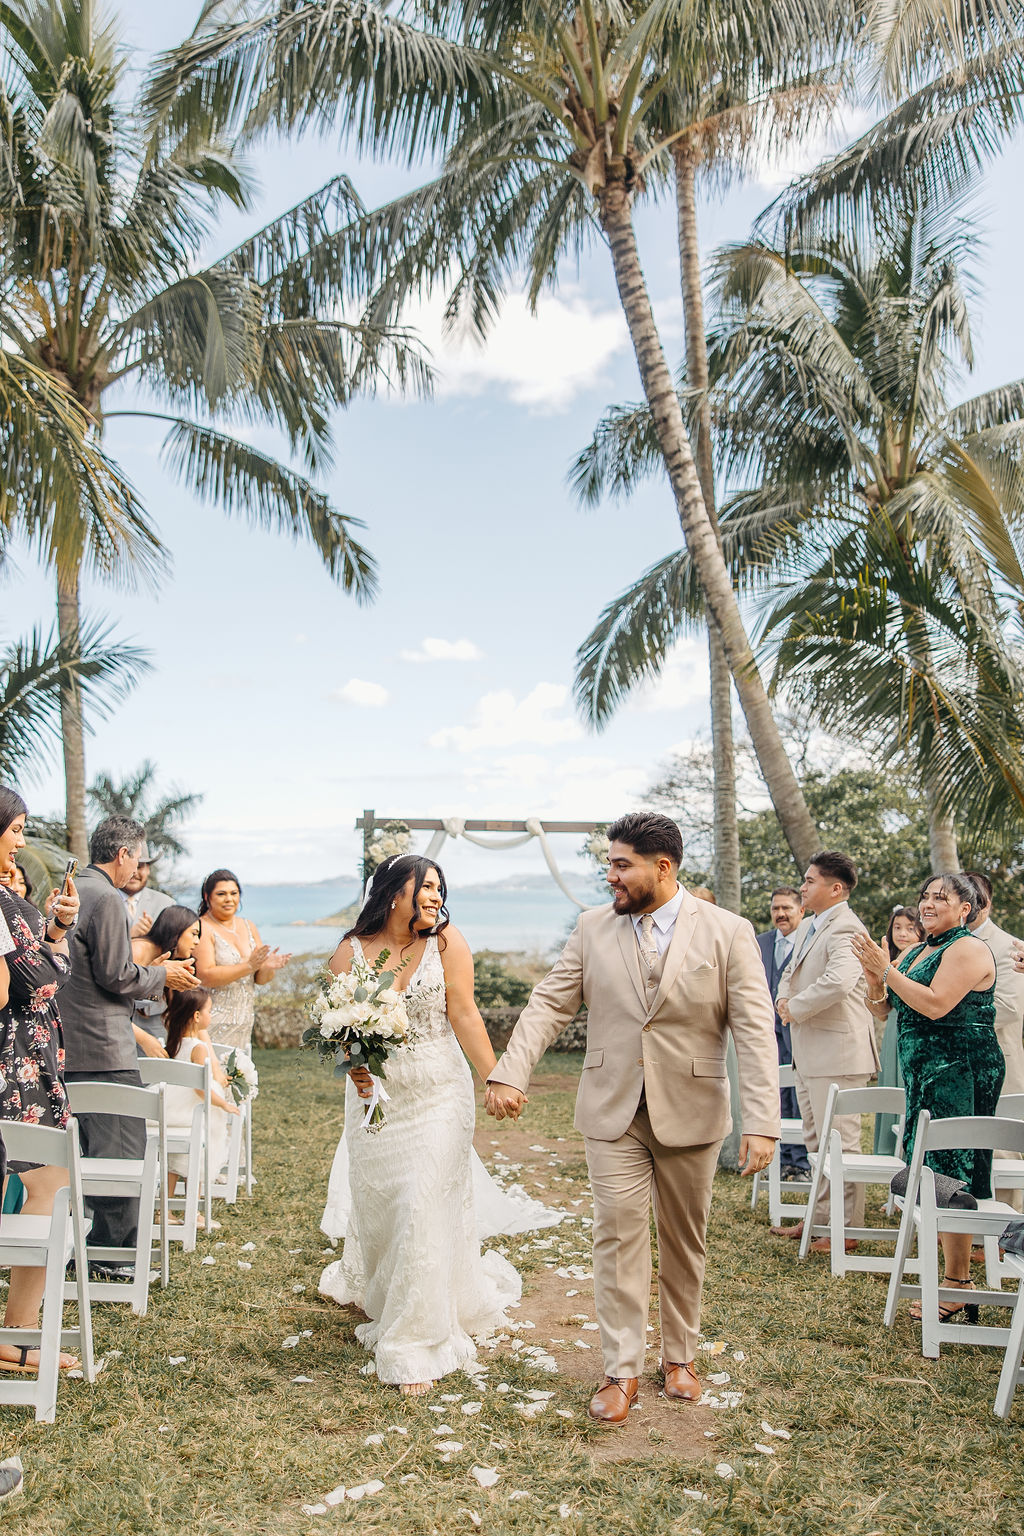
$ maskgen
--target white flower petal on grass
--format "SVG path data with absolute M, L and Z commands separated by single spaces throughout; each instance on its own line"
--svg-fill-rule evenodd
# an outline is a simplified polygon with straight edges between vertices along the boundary
M 580 1340 L 575 1340 L 574 1343 L 576 1348 L 584 1350 L 589 1350 L 592 1345 Z
M 481 1487 L 487 1488 L 495 1485 L 500 1480 L 500 1474 L 497 1469 L 475 1466 L 471 1470 L 471 1474 Z
M 300 1341 L 300 1335 L 290 1335 L 283 1340 L 280 1346 L 283 1349 L 291 1349 L 296 1347 Z
M 159 1426 L 158 1432 L 163 1434 L 167 1434 L 172 1433 L 172 1428 L 167 1424 Z
M 526 1498 L 532 1498 L 533 1496 L 528 1490 L 513 1490 L 509 1493 L 508 1497 L 510 1501 Z
M 571 1419 L 574 1417 L 573 1411 L 564 1408 L 555 1410 L 557 1415 L 564 1418 Z
M 746 1358 L 744 1351 L 734 1351 L 732 1358 L 738 1362 L 743 1362 Z
M 347 1499 L 356 1501 L 360 1500 L 365 1496 L 375 1494 L 383 1490 L 385 1484 L 379 1480 L 372 1480 L 364 1484 L 349 1488 L 346 1495 Z
M 250 1271 L 253 1267 L 250 1262 L 239 1260 L 237 1263 L 237 1267 L 241 1270 L 246 1271 Z
M 377 1433 L 367 1436 L 364 1440 L 364 1446 L 374 1446 L 384 1444 L 384 1434 Z
M 303 1250 L 299 1248 L 288 1250 L 289 1255 L 296 1255 L 301 1254 Z
M 395 1425 L 388 1426 L 388 1431 L 397 1433 L 403 1436 L 407 1436 L 409 1432 L 406 1427 Z
M 312 1336 L 312 1329 L 305 1329 L 301 1331 L 300 1338 L 308 1338 Z
M 496 1385 L 495 1391 L 500 1394 L 507 1393 L 511 1390 L 509 1382 L 502 1382 Z
M 700 1490 L 687 1488 L 684 1487 L 682 1491 L 684 1497 L 695 1501 L 702 1502 L 707 1501 L 707 1495 Z
M 727 1346 L 724 1341 L 705 1341 L 700 1343 L 698 1347 L 700 1351 L 715 1356 L 719 1355 L 725 1352 Z
M 461 1412 L 465 1415 L 473 1415 L 477 1414 L 481 1411 L 483 1406 L 482 1402 L 464 1402 L 461 1407 Z
M 565 1294 L 567 1298 L 575 1297 L 580 1294 L 579 1289 L 569 1289 Z
M 715 1470 L 717 1476 L 724 1480 L 731 1480 L 735 1475 L 735 1469 L 729 1464 L 723 1462 L 716 1465 Z
M 554 1398 L 555 1394 L 553 1391 L 544 1391 L 537 1389 L 529 1389 L 521 1394 L 534 1402 L 549 1401 Z
M 729 1383 L 731 1379 L 730 1375 L 724 1371 L 719 1373 L 709 1374 L 707 1380 L 716 1385 L 725 1385 Z
M 446 1410 L 443 1405 L 436 1404 L 428 1405 L 428 1410 L 442 1415 Z
M 767 1421 L 761 1420 L 761 1427 L 764 1433 L 770 1436 L 788 1440 L 792 1438 L 790 1432 L 783 1428 L 772 1428 Z
M 535 1417 L 547 1409 L 547 1403 L 541 1402 L 533 1403 L 520 1403 L 518 1406 L 520 1413 L 525 1417 L 531 1418 Z
M 206 1266 L 212 1266 L 216 1264 L 216 1259 L 212 1256 L 209 1255 L 202 1258 L 201 1265 Z
M 187 1359 L 187 1356 L 175 1356 L 171 1357 L 168 1357 L 168 1363 L 172 1366 L 178 1366 L 185 1363 Z
M 297 1284 L 292 1287 L 293 1294 L 300 1294 L 305 1292 L 306 1288 L 305 1284 Z
M 345 1500 L 347 1491 L 345 1485 L 340 1485 L 324 1496 L 323 1503 L 327 1506 L 335 1506 L 341 1503 Z
M 474 1526 L 478 1528 L 482 1526 L 482 1520 L 480 1516 L 477 1512 L 461 1508 L 459 1512 L 467 1516 Z
M 755 1442 L 754 1449 L 763 1455 L 772 1456 L 776 1454 L 775 1448 L 761 1443 Z
M 452 1403 L 461 1401 L 463 1396 L 462 1394 L 443 1394 L 440 1398 L 440 1402 Z
M 560 1518 L 565 1519 L 570 1517 L 574 1512 L 573 1507 L 567 1503 L 563 1503 L 558 1506 L 558 1513 Z
M 437 1442 L 437 1449 L 450 1454 L 462 1451 L 464 1447 L 462 1442 L 451 1440 L 446 1440 Z
M 599 1324 L 595 1322 L 587 1322 L 582 1324 L 583 1331 L 598 1331 L 599 1327 Z
M 328 1506 L 322 1502 L 317 1504 L 305 1504 L 301 1506 L 301 1512 L 307 1516 L 314 1516 L 324 1514 L 328 1512 Z
M 399 1480 L 403 1484 L 419 1479 L 419 1474 L 413 1472 L 402 1475 Z
M 241 1245 L 240 1251 L 247 1252 L 255 1251 L 257 1246 L 253 1241 L 248 1241 Z
M 300 1375 L 292 1379 L 292 1384 L 311 1384 L 314 1379 L 304 1375 Z

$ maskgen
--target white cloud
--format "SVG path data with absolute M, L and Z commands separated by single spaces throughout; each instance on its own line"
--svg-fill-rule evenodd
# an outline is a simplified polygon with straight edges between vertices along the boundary
M 707 701 L 709 697 L 709 676 L 707 644 L 702 640 L 687 638 L 674 647 L 658 679 L 641 689 L 635 697 L 635 707 L 646 713 L 653 713 L 684 710 Z
M 491 747 L 500 748 L 523 744 L 549 744 L 577 739 L 582 735 L 582 728 L 574 717 L 563 712 L 569 696 L 569 689 L 564 685 L 541 682 L 521 700 L 517 701 L 510 689 L 487 693 L 477 702 L 472 725 L 446 727 L 429 737 L 429 746 L 469 752 Z
M 440 638 L 428 637 L 421 642 L 420 650 L 404 650 L 399 653 L 402 660 L 416 663 L 434 661 L 470 661 L 480 659 L 483 654 L 475 644 L 467 638 L 451 641 Z
M 416 330 L 428 346 L 439 374 L 437 396 L 478 396 L 494 386 L 515 403 L 537 409 L 565 410 L 579 392 L 601 386 L 602 372 L 614 354 L 629 344 L 625 321 L 619 309 L 601 309 L 576 292 L 542 296 L 534 315 L 522 295 L 508 298 L 482 347 L 470 337 L 445 332 L 441 299 L 412 306 L 402 320 Z
M 371 708 L 383 708 L 389 701 L 390 695 L 387 689 L 381 685 L 373 682 L 353 678 L 340 689 L 333 692 L 330 697 L 362 707 Z

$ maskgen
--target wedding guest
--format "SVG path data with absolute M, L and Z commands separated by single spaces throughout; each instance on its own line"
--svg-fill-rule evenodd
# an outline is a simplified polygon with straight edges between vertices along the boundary
M 160 964 L 166 958 L 188 962 L 192 960 L 200 932 L 200 919 L 196 912 L 184 906 L 172 905 L 161 910 L 144 936 L 132 939 L 132 955 L 137 964 L 148 966 Z M 157 997 L 136 999 L 134 1014 L 135 1023 L 162 1042 L 167 1004 L 167 994 L 163 990 Z
M 913 946 L 896 962 L 865 934 L 853 936 L 852 944 L 868 984 L 873 1008 L 890 999 L 897 1010 L 899 1059 L 907 1095 L 903 1156 L 910 1163 L 919 1112 L 928 1110 L 933 1119 L 994 1115 L 1006 1066 L 995 1030 L 996 963 L 988 946 L 969 931 L 981 907 L 974 881 L 957 872 L 930 877 L 920 891 L 919 916 L 927 937 L 924 944 Z M 977 1198 L 991 1198 L 991 1149 L 949 1149 L 927 1154 L 927 1161 L 934 1171 L 961 1180 Z M 971 1234 L 942 1232 L 945 1286 L 973 1290 L 970 1274 Z M 940 1321 L 966 1310 L 969 1321 L 976 1321 L 978 1308 L 965 1303 L 939 1304 Z M 920 1304 L 913 1305 L 910 1315 L 920 1318 Z
M 195 977 L 190 962 L 169 959 L 159 965 L 141 966 L 132 959 L 128 912 L 120 895 L 146 854 L 142 825 L 126 816 L 113 816 L 100 823 L 90 838 L 90 863 L 79 877 L 80 917 L 72 939 L 72 975 L 66 989 L 64 1013 L 67 1030 L 67 1082 L 92 1081 L 141 1085 L 136 1050 L 157 1058 L 166 1055 L 161 1043 L 134 1021 L 133 1004 L 137 999 L 154 996 L 166 988 L 175 991 L 194 987 Z M 145 1150 L 146 1122 L 128 1117 L 89 1114 L 77 1117 L 85 1156 L 142 1158 Z M 91 1242 L 100 1247 L 132 1248 L 136 1241 L 138 1200 L 93 1196 Z M 105 1278 L 126 1279 L 132 1276 L 133 1266 L 97 1264 L 93 1267 Z
M 978 916 L 970 925 L 973 934 L 988 944 L 996 964 L 995 1003 L 995 1029 L 1004 1057 L 1006 1069 L 1002 1092 L 1006 1094 L 1024 1094 L 1024 979 L 1014 967 L 1015 950 L 1021 942 L 992 921 L 992 885 L 985 873 L 969 870 L 968 875 L 977 888 L 981 899 Z M 996 1190 L 996 1197 L 1014 1205 L 1019 1211 L 1022 1207 L 1022 1191 L 1006 1188 Z M 1008 1151 L 996 1151 L 996 1157 L 1011 1158 L 1017 1155 Z
M 46 917 L 8 886 L 0 887 L 0 913 L 12 944 L 6 955 L 9 997 L 0 1014 L 0 1119 L 64 1128 L 70 1115 L 62 1074 L 64 1059 L 63 1031 L 57 995 L 68 980 L 71 968 L 67 938 L 79 910 L 79 897 L 70 879 L 63 890 L 51 892 Z M 4 1326 L 14 1328 L 38 1328 L 45 1278 L 45 1268 L 22 1266 L 11 1269 Z M 51 1213 L 56 1192 L 67 1183 L 67 1169 L 16 1162 L 9 1166 L 18 1173 L 26 1194 L 22 1214 L 44 1216 Z M 0 785 L 0 869 L 11 870 L 16 849 L 24 846 L 25 802 L 10 788 Z M 36 1374 L 39 1350 L 0 1342 L 0 1370 Z M 62 1353 L 61 1369 L 78 1368 L 76 1357 Z
M 196 973 L 201 984 L 214 992 L 210 1031 L 212 1041 L 250 1051 L 254 1017 L 255 986 L 267 984 L 292 957 L 263 944 L 256 926 L 240 915 L 242 889 L 236 876 L 229 869 L 217 869 L 203 883 L 198 916 L 203 919 L 201 935 L 195 951 Z
M 170 995 L 166 1017 L 168 1058 L 199 1065 L 210 1062 L 212 1078 L 210 1134 L 210 1169 L 214 1178 L 228 1157 L 229 1115 L 238 1115 L 240 1111 L 230 1095 L 226 1076 L 211 1042 L 209 1032 L 212 992 L 203 986 Z M 168 1084 L 165 1088 L 165 1105 L 168 1130 L 177 1132 L 190 1130 L 195 1103 L 203 1097 L 200 1091 Z M 171 1154 L 168 1158 L 168 1194 L 173 1195 L 179 1178 L 188 1174 L 188 1157 L 182 1154 Z
M 792 955 L 794 934 L 804 916 L 803 900 L 798 890 L 791 886 L 778 886 L 772 893 L 770 905 L 771 929 L 756 936 L 773 1003 L 776 999 L 781 976 Z M 811 1172 L 806 1150 L 802 1143 L 780 1143 L 780 1169 L 783 1180 L 803 1179 L 809 1176 Z M 779 1064 L 784 1065 L 792 1063 L 791 1027 L 783 1021 L 775 1011 L 775 1032 Z M 782 1118 L 795 1119 L 801 1117 L 795 1087 L 779 1088 Z
M 32 885 L 22 865 L 15 863 L 10 873 L 9 880 L 4 882 L 13 892 L 23 900 L 32 902 Z
M 797 1094 L 803 1121 L 804 1142 L 809 1153 L 819 1150 L 830 1086 L 835 1082 L 840 1089 L 863 1087 L 879 1065 L 873 1021 L 866 1004 L 866 984 L 851 940 L 867 932 L 849 906 L 849 897 L 858 880 L 854 861 L 839 851 L 823 851 L 810 860 L 800 891 L 808 914 L 795 933 L 793 955 L 779 982 L 776 1008 L 784 1023 L 790 1024 Z M 845 1225 L 863 1227 L 865 1185 L 849 1183 L 845 1191 Z M 860 1153 L 860 1115 L 843 1115 L 834 1122 L 847 1152 Z M 815 1208 L 809 1217 L 814 1225 L 829 1225 L 829 1184 L 823 1178 Z M 801 1238 L 803 1222 L 770 1229 L 776 1237 Z M 823 1235 L 809 1245 L 815 1253 L 829 1253 L 831 1241 Z M 847 1252 L 856 1250 L 857 1240 L 846 1239 Z
M 2 912 L 0 912 L 0 1011 L 6 1009 L 9 1000 L 10 974 L 6 958 L 16 947 Z M 0 1503 L 18 1494 L 23 1486 L 23 1470 L 19 1457 L 11 1457 L 0 1462 Z M 0 1135 L 0 1188 L 2 1190 L 6 1176 L 6 1156 L 2 1135 Z
M 174 898 L 149 884 L 152 866 L 149 856 L 140 862 L 137 871 L 128 884 L 120 893 L 128 913 L 131 926 L 131 935 L 133 939 L 144 936 L 160 912 L 174 904 Z
M 879 1020 L 884 1016 L 886 1021 L 880 1052 L 878 1087 L 904 1087 L 898 1059 L 898 1027 L 895 1007 L 889 1007 L 887 997 L 874 1006 L 869 1002 L 869 1010 Z M 882 945 L 890 960 L 897 961 L 914 945 L 923 943 L 926 936 L 916 907 L 896 905 L 893 909 Z M 878 1113 L 875 1117 L 873 1149 L 876 1154 L 892 1155 L 897 1151 L 894 1135 L 898 1122 L 898 1116 Z

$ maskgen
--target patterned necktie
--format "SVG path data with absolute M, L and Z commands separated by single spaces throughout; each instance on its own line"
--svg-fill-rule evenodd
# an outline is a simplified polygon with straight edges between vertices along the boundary
M 641 955 L 649 971 L 653 969 L 658 960 L 658 952 L 653 933 L 654 914 L 643 914 L 641 918 L 638 944 Z

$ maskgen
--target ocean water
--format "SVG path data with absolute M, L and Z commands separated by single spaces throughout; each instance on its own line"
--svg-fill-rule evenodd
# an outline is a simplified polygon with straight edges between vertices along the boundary
M 473 950 L 523 951 L 547 953 L 560 948 L 571 929 L 579 910 L 550 881 L 517 887 L 501 884 L 468 887 L 449 896 L 449 910 L 452 922 L 460 928 Z M 339 880 L 310 885 L 288 884 L 245 887 L 242 912 L 256 924 L 264 941 L 292 953 L 329 953 L 338 941 L 340 929 L 304 926 L 315 919 L 332 914 L 356 899 L 357 887 L 353 880 Z

